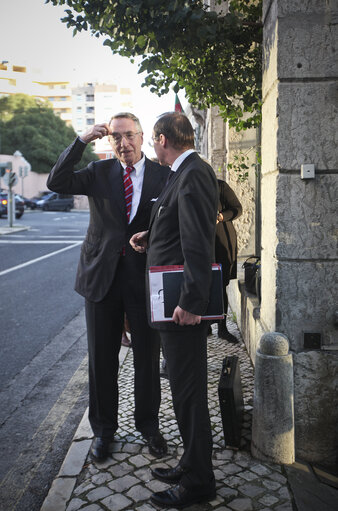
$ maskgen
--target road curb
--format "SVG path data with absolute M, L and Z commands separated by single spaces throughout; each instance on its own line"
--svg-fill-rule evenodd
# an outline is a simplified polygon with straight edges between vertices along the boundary
M 68 502 L 72 494 L 78 477 L 82 470 L 85 461 L 88 455 L 93 436 L 93 434 L 88 419 L 88 408 L 87 408 L 75 433 L 71 444 L 58 474 L 54 480 L 45 500 L 42 505 L 40 511 L 65 511 Z M 130 347 L 121 346 L 119 356 L 120 372 Z
M 21 231 L 25 231 L 30 229 L 32 227 L 28 226 L 15 226 L 11 227 L 7 226 L 9 227 L 0 227 L 0 235 L 4 235 L 16 233 Z

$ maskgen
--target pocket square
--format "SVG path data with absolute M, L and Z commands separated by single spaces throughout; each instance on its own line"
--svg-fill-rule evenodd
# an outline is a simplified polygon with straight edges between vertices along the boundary
M 153 202 L 157 201 L 158 198 L 153 198 L 152 197 L 151 202 Z
M 157 217 L 159 217 L 161 213 L 165 208 L 164 206 L 160 206 L 157 213 Z

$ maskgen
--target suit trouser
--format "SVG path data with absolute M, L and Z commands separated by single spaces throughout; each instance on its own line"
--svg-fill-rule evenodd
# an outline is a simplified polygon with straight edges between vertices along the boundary
M 149 327 L 147 319 L 145 291 L 143 286 L 144 274 L 135 276 L 129 267 L 126 258 L 121 258 L 113 282 L 107 294 L 103 300 L 97 303 L 86 300 L 86 314 L 89 358 L 89 420 L 95 436 L 112 437 L 118 427 L 118 384 L 119 354 L 124 323 L 124 313 L 126 313 L 129 323 L 131 334 L 134 363 L 134 385 L 135 407 L 134 416 L 136 429 L 146 434 L 153 434 L 158 430 L 159 424 L 158 415 L 161 397 L 160 388 L 159 365 L 160 343 L 158 333 Z
M 186 488 L 193 489 L 196 494 L 206 493 L 214 487 L 215 483 L 212 466 L 212 439 L 207 396 L 207 347 L 206 343 L 208 322 L 204 322 L 193 327 L 183 327 L 178 331 L 160 331 L 161 340 L 165 353 L 174 409 L 183 443 L 184 453 L 179 463 L 186 471 L 181 480 L 182 485 Z

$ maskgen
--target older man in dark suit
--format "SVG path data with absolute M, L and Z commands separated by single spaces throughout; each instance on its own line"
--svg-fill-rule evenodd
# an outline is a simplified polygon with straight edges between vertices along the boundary
M 215 495 L 215 481 L 212 466 L 212 440 L 207 398 L 207 322 L 200 320 L 208 305 L 211 280 L 211 265 L 214 260 L 215 232 L 218 200 L 218 189 L 216 177 L 211 167 L 198 156 L 194 149 L 194 132 L 188 119 L 181 113 L 169 113 L 162 116 L 155 125 L 153 132 L 154 147 L 161 165 L 171 165 L 172 174 L 166 187 L 155 204 L 151 215 L 149 231 L 135 234 L 130 241 L 135 250 L 143 251 L 148 247 L 147 266 L 184 265 L 183 281 L 179 300 L 173 314 L 173 323 L 155 323 L 155 328 L 159 329 L 166 359 L 175 412 L 183 442 L 184 452 L 177 466 L 173 468 L 156 468 L 152 470 L 153 476 L 162 481 L 175 484 L 171 489 L 154 493 L 151 498 L 152 502 L 163 507 L 183 508 L 194 503 L 213 499 Z
M 87 235 L 82 247 L 75 287 L 76 291 L 85 297 L 89 360 L 89 419 L 94 435 L 90 456 L 101 461 L 107 457 L 110 444 L 118 427 L 118 360 L 125 312 L 130 326 L 134 359 L 135 423 L 136 429 L 141 432 L 149 447 L 150 452 L 157 457 L 163 456 L 167 451 L 166 443 L 159 431 L 160 382 L 159 377 L 159 338 L 149 326 L 146 317 L 144 280 L 146 255 L 134 252 L 128 242 L 132 234 L 148 227 L 152 207 L 166 182 L 169 169 L 147 159 L 142 152 L 143 132 L 138 118 L 129 113 L 121 113 L 113 116 L 109 124 L 99 124 L 92 127 L 63 152 L 49 175 L 47 184 L 50 189 L 56 192 L 87 195 L 89 200 L 90 220 Z M 74 172 L 74 166 L 78 163 L 87 144 L 108 135 L 116 158 L 92 162 L 85 168 Z

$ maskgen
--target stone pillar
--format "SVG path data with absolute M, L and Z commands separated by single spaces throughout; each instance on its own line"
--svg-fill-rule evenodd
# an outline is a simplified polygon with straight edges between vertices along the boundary
M 308 461 L 332 466 L 336 461 L 338 453 L 336 426 L 338 419 L 338 337 L 334 319 L 337 306 L 337 280 L 338 270 L 337 257 L 336 200 L 338 193 L 336 140 L 337 126 L 337 62 L 334 51 L 337 34 L 338 4 L 332 0 L 263 0 L 264 41 L 263 77 L 262 166 L 262 297 L 260 318 L 264 331 L 282 331 L 289 340 L 294 366 L 296 455 Z M 310 179 L 302 179 L 301 168 L 305 164 L 314 164 L 316 174 Z
M 252 437 L 251 449 L 254 456 L 260 459 L 280 464 L 292 464 L 295 459 L 294 432 L 294 416 L 293 395 L 294 391 L 293 380 L 293 365 L 292 356 L 289 352 L 289 345 L 286 336 L 276 332 L 263 334 L 256 355 Z
M 226 145 L 226 125 L 220 115 L 218 107 L 212 107 L 208 109 L 207 120 L 208 151 L 208 159 L 218 178 L 225 180 Z

